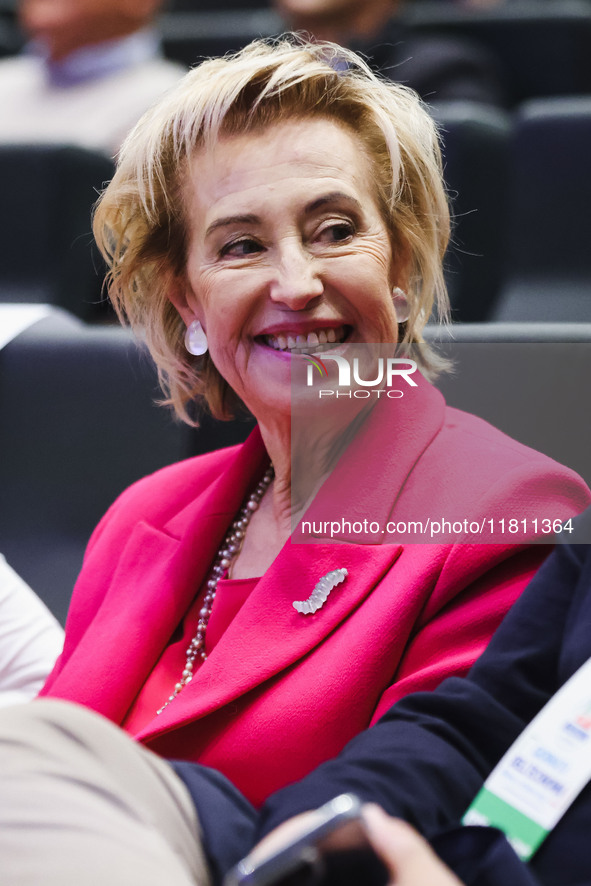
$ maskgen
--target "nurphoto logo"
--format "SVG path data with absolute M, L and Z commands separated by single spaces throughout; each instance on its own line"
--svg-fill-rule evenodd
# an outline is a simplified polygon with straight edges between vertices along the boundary
M 380 357 L 372 363 L 373 378 L 361 378 L 360 357 L 355 357 L 351 360 L 341 355 L 335 355 L 324 353 L 323 357 L 304 355 L 308 362 L 306 384 L 309 388 L 315 386 L 315 370 L 322 383 L 328 379 L 329 373 L 324 361 L 330 360 L 337 364 L 338 372 L 337 388 L 319 388 L 318 393 L 319 398 L 328 397 L 344 397 L 362 399 L 368 399 L 373 395 L 379 398 L 383 395 L 393 399 L 404 397 L 404 391 L 393 388 L 394 383 L 405 382 L 408 386 L 418 387 L 412 376 L 417 370 L 417 363 L 413 360 L 406 358 Z

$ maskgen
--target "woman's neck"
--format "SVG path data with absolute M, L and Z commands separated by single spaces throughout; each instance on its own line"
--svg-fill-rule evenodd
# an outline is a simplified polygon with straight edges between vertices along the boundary
M 303 514 L 364 420 L 368 410 L 360 405 L 363 401 L 354 401 L 356 407 L 344 406 L 321 415 L 313 415 L 307 420 L 288 420 L 281 423 L 259 422 L 260 432 L 274 469 L 275 477 L 266 495 L 266 506 L 271 508 L 278 526 L 290 531 Z
M 261 436 L 274 468 L 274 478 L 250 520 L 240 551 L 231 566 L 231 578 L 242 578 L 260 576 L 267 570 L 286 542 L 365 417 L 367 409 L 353 411 L 345 409 L 330 412 L 320 420 L 318 415 L 307 421 L 292 423 L 291 419 L 284 423 L 259 421 Z
M 274 479 L 265 496 L 265 505 L 271 512 L 278 526 L 287 527 L 291 526 L 292 499 L 291 488 L 292 469 L 291 454 L 291 422 L 289 419 L 283 422 L 258 422 L 264 445 L 272 463 L 274 471 Z

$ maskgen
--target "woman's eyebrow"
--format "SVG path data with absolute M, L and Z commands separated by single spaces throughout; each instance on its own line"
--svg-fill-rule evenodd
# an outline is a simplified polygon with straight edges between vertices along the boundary
M 306 214 L 310 214 L 324 207 L 333 204 L 346 202 L 351 204 L 360 214 L 363 210 L 362 204 L 353 196 L 344 192 L 335 191 L 319 197 L 307 204 L 304 210 Z
M 353 196 L 344 192 L 335 191 L 316 198 L 305 206 L 304 211 L 305 214 L 311 214 L 322 208 L 333 204 L 346 202 L 353 206 L 360 214 L 363 210 L 361 203 Z M 206 239 L 219 228 L 241 224 L 261 224 L 261 218 L 254 214 L 242 214 L 223 217 L 212 222 L 208 227 L 205 234 Z
M 205 235 L 206 238 L 210 236 L 213 232 L 221 227 L 225 227 L 240 224 L 260 224 L 261 220 L 258 216 L 251 214 L 247 214 L 243 215 L 238 215 L 223 217 L 212 222 L 207 229 Z

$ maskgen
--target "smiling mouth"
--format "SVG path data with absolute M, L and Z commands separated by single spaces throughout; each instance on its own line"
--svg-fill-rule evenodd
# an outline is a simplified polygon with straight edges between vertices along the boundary
M 331 349 L 346 341 L 351 328 L 343 325 L 335 328 L 320 328 L 307 334 L 280 333 L 276 335 L 261 335 L 256 338 L 267 346 L 275 350 L 295 354 L 307 354 L 320 353 Z

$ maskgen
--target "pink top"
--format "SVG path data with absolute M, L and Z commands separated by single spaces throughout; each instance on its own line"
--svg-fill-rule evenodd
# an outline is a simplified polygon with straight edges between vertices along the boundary
M 170 695 L 185 666 L 187 648 L 195 634 L 205 592 L 203 587 L 173 634 L 156 665 L 149 675 L 121 725 L 129 734 L 134 734 L 154 719 L 155 713 Z M 206 631 L 206 651 L 209 655 L 258 583 L 259 578 L 232 579 L 223 578 L 218 582 L 216 597 Z M 201 660 L 195 663 L 195 670 L 200 665 Z

